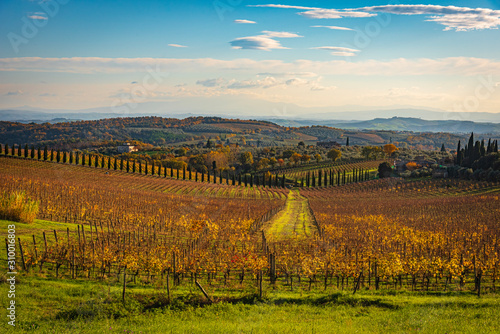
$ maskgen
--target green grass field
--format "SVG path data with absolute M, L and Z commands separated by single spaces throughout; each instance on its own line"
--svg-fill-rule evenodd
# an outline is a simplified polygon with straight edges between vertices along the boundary
M 500 300 L 497 295 L 486 295 L 480 298 L 468 293 L 418 293 L 395 291 L 361 291 L 354 295 L 333 289 L 307 291 L 306 285 L 293 292 L 269 289 L 265 291 L 263 300 L 257 300 L 251 287 L 220 292 L 210 286 L 204 286 L 217 303 L 209 304 L 194 286 L 183 286 L 172 290 L 172 301 L 168 303 L 163 289 L 151 286 L 129 286 L 125 303 L 121 299 L 121 286 L 116 283 L 77 280 L 71 281 L 20 275 L 16 289 L 17 317 L 16 328 L 10 328 L 3 316 L 2 333 L 284 333 L 471 333 L 498 333 L 500 322 L 498 315 L 500 310 Z M 0 296 L 3 311 L 7 304 L 6 292 Z M 1 289 L 4 293 L 7 286 L 2 278 Z

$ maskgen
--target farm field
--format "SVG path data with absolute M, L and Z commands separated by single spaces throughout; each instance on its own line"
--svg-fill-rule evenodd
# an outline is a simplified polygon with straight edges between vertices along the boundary
M 20 159 L 0 158 L 0 192 L 22 191 L 40 203 L 38 219 L 33 224 L 15 223 L 22 250 L 18 248 L 19 298 L 25 301 L 20 306 L 19 328 L 27 332 L 121 332 L 129 330 L 148 332 L 324 332 L 410 332 L 475 332 L 480 324 L 484 332 L 494 332 L 498 325 L 498 302 L 500 210 L 498 205 L 500 185 L 492 183 L 457 180 L 374 180 L 337 186 L 292 189 L 205 184 L 87 167 Z M 6 235 L 9 221 L 0 221 L 1 232 Z M 274 320 L 268 314 L 279 314 L 279 321 Z M 209 320 L 201 324 L 197 321 L 201 316 Z M 460 321 L 450 322 L 450 317 L 460 317 Z M 32 287 L 36 287 L 37 294 L 30 294 Z

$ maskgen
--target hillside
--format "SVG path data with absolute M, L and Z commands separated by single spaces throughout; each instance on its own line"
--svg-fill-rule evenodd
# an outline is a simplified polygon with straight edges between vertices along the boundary
M 317 141 L 336 141 L 343 145 L 349 136 L 351 145 L 379 145 L 391 142 L 401 146 L 423 149 L 433 149 L 440 148 L 442 144 L 451 149 L 455 148 L 458 140 L 465 140 L 467 135 L 442 132 L 431 132 L 443 126 L 438 120 L 433 129 L 431 126 L 434 122 L 413 119 L 397 118 L 386 120 L 377 120 L 378 123 L 362 122 L 345 124 L 340 123 L 329 126 L 286 127 L 266 121 L 231 119 L 215 117 L 190 117 L 183 119 L 155 117 L 114 118 L 90 121 L 79 121 L 55 123 L 36 123 L 0 122 L 0 143 L 11 145 L 17 144 L 63 146 L 67 148 L 91 146 L 106 142 L 112 146 L 125 141 L 138 141 L 157 146 L 174 145 L 199 145 L 205 143 L 210 138 L 220 142 L 258 147 L 295 146 L 302 141 L 309 145 L 315 145 Z M 338 127 L 362 128 L 371 126 L 378 128 L 373 130 L 341 129 Z M 461 122 L 456 125 L 455 130 L 467 130 L 459 125 L 466 122 Z M 401 131 L 396 128 L 413 128 L 413 131 Z M 500 136 L 484 136 L 495 140 Z M 428 133 L 418 131 L 418 129 L 431 131 Z M 478 126 L 474 130 L 482 124 L 472 123 Z
M 472 132 L 481 134 L 500 133 L 500 124 L 490 123 L 481 123 L 469 121 L 445 120 L 425 120 L 417 118 L 395 117 L 391 118 L 378 118 L 368 121 L 344 123 L 345 124 L 336 125 L 344 129 L 358 129 L 381 130 L 407 131 L 422 132 L 440 132 L 463 133 L 468 133 Z

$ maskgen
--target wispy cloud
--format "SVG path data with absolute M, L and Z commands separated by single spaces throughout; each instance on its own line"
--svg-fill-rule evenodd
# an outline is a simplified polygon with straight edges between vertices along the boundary
M 204 80 L 198 80 L 196 84 L 206 87 L 222 91 L 227 90 L 248 90 L 278 88 L 278 87 L 283 89 L 289 87 L 303 87 L 312 91 L 329 90 L 337 88 L 333 86 L 324 86 L 320 84 L 322 77 L 317 77 L 313 80 L 309 80 L 299 77 L 290 77 L 288 78 L 284 77 L 278 78 L 271 75 L 260 78 L 258 74 L 257 78 L 252 79 L 238 80 L 235 79 L 227 80 L 221 78 Z
M 28 16 L 28 18 L 35 20 L 48 20 L 47 14 L 42 12 L 37 12 L 33 13 L 30 13 Z
M 383 6 L 375 6 L 365 7 L 354 9 L 358 11 L 375 12 L 381 12 L 400 15 L 430 15 L 426 21 L 431 21 L 436 22 L 445 26 L 445 30 L 465 31 L 470 30 L 497 29 L 500 24 L 500 11 L 486 8 L 475 8 L 451 6 L 429 5 L 385 5 Z
M 351 57 L 356 56 L 356 52 L 359 52 L 360 50 L 344 47 L 326 46 L 323 46 L 319 47 L 314 47 L 310 49 L 314 49 L 332 51 L 331 54 L 335 56 Z
M 233 23 L 244 24 L 256 24 L 257 22 L 249 20 L 243 19 L 238 19 L 233 21 L 235 22 Z
M 359 18 L 376 16 L 376 14 L 360 11 L 349 9 L 341 10 L 343 9 L 330 9 L 314 7 L 294 6 L 275 4 L 268 4 L 266 5 L 251 5 L 248 7 L 263 7 L 272 8 L 289 9 L 293 9 L 306 10 L 303 12 L 299 12 L 298 14 L 308 18 L 317 19 L 338 19 L 347 17 L 354 18 Z
M 208 58 L 180 59 L 168 58 L 104 58 L 92 57 L 54 58 L 23 57 L 19 58 L 0 58 L 0 71 L 44 72 L 65 73 L 146 73 L 148 68 L 152 68 L 160 73 L 196 73 L 202 71 L 216 72 L 229 70 L 244 73 L 275 73 L 302 72 L 319 73 L 323 75 L 394 76 L 447 75 L 462 76 L 468 76 L 489 75 L 500 76 L 500 60 L 468 57 L 455 57 L 436 59 L 425 58 L 415 59 L 402 58 L 384 61 L 379 60 L 353 61 L 338 60 L 316 61 L 301 59 L 290 62 L 272 59 L 266 60 L 239 59 L 227 60 Z M 343 52 L 335 47 L 319 47 L 326 51 Z
M 286 32 L 268 31 L 262 31 L 262 33 L 266 36 L 274 38 L 295 38 L 304 37 L 294 33 Z
M 466 31 L 471 30 L 496 29 L 500 26 L 500 11 L 487 8 L 475 8 L 452 6 L 430 5 L 406 5 L 408 4 L 394 5 L 370 6 L 357 8 L 337 9 L 269 4 L 267 5 L 257 5 L 249 7 L 259 7 L 306 10 L 297 14 L 313 19 L 338 19 L 347 17 L 356 18 L 370 17 L 375 16 L 379 13 L 387 13 L 397 15 L 428 15 L 426 21 L 435 22 L 444 26 L 446 30 Z
M 352 31 L 353 29 L 345 27 L 335 26 L 329 26 L 319 25 L 311 26 L 311 27 L 318 28 L 325 28 L 333 30 L 339 30 L 348 31 Z
M 168 44 L 168 46 L 178 48 L 187 48 L 187 46 L 178 44 Z
M 230 42 L 231 46 L 236 49 L 243 49 L 262 50 L 269 51 L 273 49 L 289 49 L 283 46 L 282 46 L 280 42 L 273 38 L 294 38 L 303 37 L 295 33 L 286 32 L 266 31 L 262 31 L 263 35 L 252 36 L 237 38 Z

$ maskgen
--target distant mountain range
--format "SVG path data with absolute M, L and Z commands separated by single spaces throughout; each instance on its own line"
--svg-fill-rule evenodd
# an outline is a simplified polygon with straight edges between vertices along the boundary
M 500 123 L 484 123 L 468 121 L 444 120 L 440 121 L 432 120 L 424 120 L 419 118 L 403 117 L 393 117 L 391 118 L 378 118 L 367 121 L 325 121 L 303 120 L 298 120 L 291 122 L 284 120 L 274 120 L 275 123 L 284 126 L 307 126 L 318 125 L 334 127 L 349 130 L 349 129 L 358 130 L 381 130 L 402 131 L 425 132 L 439 132 L 462 133 L 468 133 L 473 132 L 483 134 L 500 134 Z
M 454 113 L 437 109 L 413 108 L 405 106 L 393 106 L 393 108 L 371 108 L 364 106 L 325 107 L 307 108 L 292 104 L 276 103 L 265 101 L 253 101 L 250 109 L 239 99 L 219 101 L 214 98 L 205 110 L 214 109 L 213 112 L 197 111 L 208 99 L 194 98 L 188 102 L 184 101 L 158 102 L 149 102 L 139 104 L 132 109 L 125 105 L 114 108 L 107 107 L 78 110 L 48 110 L 26 106 L 4 110 L 0 110 L 0 121 L 8 121 L 28 123 L 33 122 L 38 123 L 49 122 L 53 123 L 80 120 L 94 120 L 106 118 L 147 116 L 154 116 L 178 118 L 185 118 L 193 116 L 213 116 L 246 119 L 267 120 L 283 126 L 294 127 L 320 125 L 348 129 L 408 131 L 421 132 L 446 132 L 465 133 L 469 132 L 486 133 L 500 133 L 500 113 Z

